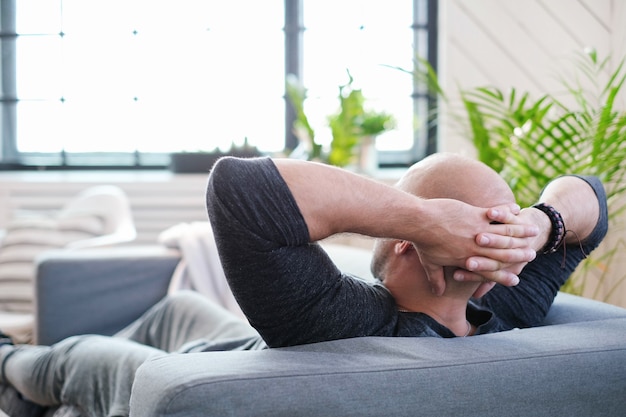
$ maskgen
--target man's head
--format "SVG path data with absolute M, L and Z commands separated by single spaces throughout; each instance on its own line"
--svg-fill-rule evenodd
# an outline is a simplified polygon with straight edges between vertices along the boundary
M 412 166 L 399 181 L 395 186 L 402 190 L 425 199 L 443 198 L 454 199 L 476 206 L 485 208 L 515 202 L 514 195 L 504 180 L 493 170 L 484 164 L 473 159 L 455 154 L 443 153 L 437 153 L 426 158 Z M 409 243 L 391 239 L 381 239 L 376 241 L 372 266 L 372 273 L 386 283 L 393 285 L 392 281 L 406 279 L 398 273 L 400 269 L 398 261 L 402 251 Z M 424 275 L 423 269 L 416 254 L 409 262 L 416 262 L 417 274 Z M 415 276 L 409 279 L 416 280 Z
M 490 207 L 501 204 L 507 204 L 515 201 L 514 195 L 504 180 L 492 169 L 486 165 L 474 159 L 451 153 L 438 153 L 430 156 L 413 165 L 397 183 L 396 187 L 414 195 L 427 199 L 444 198 L 459 200 L 478 207 Z

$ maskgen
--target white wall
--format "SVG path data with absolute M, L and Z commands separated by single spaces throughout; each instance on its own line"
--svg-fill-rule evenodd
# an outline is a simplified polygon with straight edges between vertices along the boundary
M 445 91 L 453 97 L 459 86 L 464 88 L 492 85 L 506 91 L 510 87 L 529 92 L 536 98 L 546 93 L 557 93 L 563 89 L 557 75 L 564 75 L 574 67 L 571 60 L 575 52 L 591 46 L 596 49 L 600 57 L 612 56 L 611 72 L 626 54 L 626 2 L 617 0 L 440 0 L 440 58 L 439 77 Z M 446 117 L 440 127 L 439 150 L 475 155 L 473 145 L 454 128 Z M 626 307 L 626 281 L 607 301 Z M 624 227 L 611 230 L 605 246 L 611 247 L 626 236 Z M 620 262 L 611 264 L 611 269 L 617 272 L 610 277 L 614 283 L 623 276 L 616 271 L 626 271 L 626 259 Z M 586 290 L 585 295 L 605 299 L 609 283 L 595 295 L 593 287 Z M 626 108 L 626 98 L 622 97 L 620 104 L 622 108 Z
M 563 89 L 557 77 L 567 74 L 572 68 L 572 58 L 574 53 L 588 47 L 596 48 L 600 57 L 612 56 L 613 68 L 626 54 L 626 1 L 616 0 L 440 0 L 439 67 L 440 80 L 445 90 L 451 95 L 458 91 L 458 87 L 495 86 L 506 91 L 510 87 L 529 92 L 537 97 L 546 93 L 557 93 Z M 471 144 L 451 129 L 448 123 L 441 128 L 440 150 L 473 153 Z
M 205 208 L 206 174 L 187 174 L 175 175 L 169 172 L 115 171 L 89 171 L 85 172 L 75 171 L 21 172 L 0 172 L 0 231 L 18 211 L 57 211 L 68 201 L 86 188 L 104 184 L 118 185 L 128 196 L 137 230 L 137 238 L 134 244 L 145 245 L 157 244 L 158 235 L 164 230 L 179 223 L 199 221 L 207 221 L 207 214 Z

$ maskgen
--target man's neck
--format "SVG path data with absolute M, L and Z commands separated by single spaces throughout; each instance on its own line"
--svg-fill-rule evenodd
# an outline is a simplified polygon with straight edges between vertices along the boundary
M 468 330 L 468 324 L 466 316 L 467 305 L 470 297 L 477 286 L 471 283 L 453 283 L 446 288 L 446 292 L 441 296 L 434 295 L 429 290 L 416 288 L 410 289 L 389 288 L 397 302 L 399 309 L 409 311 L 420 312 L 426 314 L 431 317 L 439 323 L 449 329 L 458 336 L 465 336 Z
M 448 328 L 457 336 L 463 336 L 467 335 L 469 326 L 466 316 L 468 298 L 450 297 L 445 294 L 441 296 L 433 296 L 423 300 L 419 308 L 420 312 L 427 314 L 440 324 Z

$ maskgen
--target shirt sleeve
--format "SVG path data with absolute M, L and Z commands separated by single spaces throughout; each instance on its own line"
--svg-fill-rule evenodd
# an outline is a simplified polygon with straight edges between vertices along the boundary
M 270 158 L 249 159 L 223 158 L 212 169 L 207 188 L 207 209 L 214 232 L 220 257 L 227 279 L 235 297 L 245 315 L 270 347 L 285 346 L 358 336 L 388 334 L 395 304 L 392 297 L 384 287 L 368 283 L 339 271 L 321 247 L 311 242 L 306 223 L 291 192 Z
M 587 182 L 594 190 L 599 202 L 600 210 L 598 221 L 592 233 L 583 241 L 566 245 L 554 253 L 546 255 L 541 254 L 532 262 L 527 265 L 520 274 L 520 283 L 515 287 L 496 286 L 477 303 L 492 310 L 507 329 L 529 327 L 541 324 L 554 300 L 556 294 L 582 261 L 601 243 L 608 230 L 608 213 L 606 195 L 602 184 L 598 178 L 591 176 L 577 176 Z

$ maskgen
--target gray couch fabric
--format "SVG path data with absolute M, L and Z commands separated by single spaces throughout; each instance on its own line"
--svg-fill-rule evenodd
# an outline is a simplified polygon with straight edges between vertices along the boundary
M 131 417 L 275 416 L 622 416 L 626 407 L 626 309 L 566 294 L 559 294 L 542 327 L 467 338 L 444 339 L 426 338 L 359 338 L 255 352 L 220 352 L 170 355 L 146 362 L 138 369 L 131 399 Z M 40 340 L 52 343 L 70 333 L 113 333 L 137 317 L 163 295 L 178 259 L 177 253 L 157 248 L 129 249 L 93 250 L 88 254 L 52 254 L 40 260 L 37 280 L 39 310 L 43 312 L 37 333 Z M 339 263 L 364 265 L 367 251 L 331 250 Z
M 231 352 L 184 355 L 155 359 L 143 365 L 137 374 L 131 403 L 133 417 L 164 416 L 394 416 L 620 416 L 626 408 L 624 364 L 626 359 L 626 318 L 620 318 L 523 330 L 463 339 L 410 339 L 364 338 L 321 343 L 313 345 L 258 352 Z

